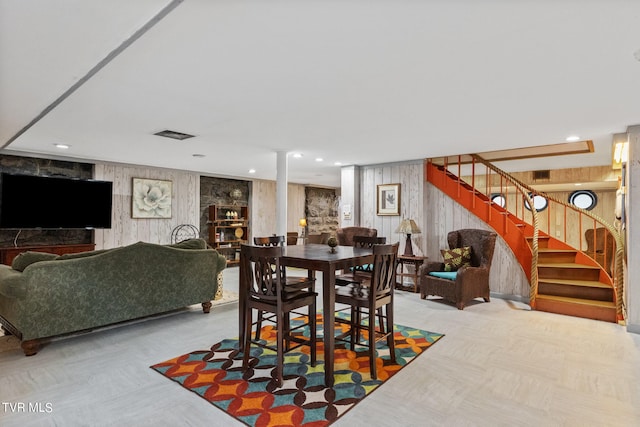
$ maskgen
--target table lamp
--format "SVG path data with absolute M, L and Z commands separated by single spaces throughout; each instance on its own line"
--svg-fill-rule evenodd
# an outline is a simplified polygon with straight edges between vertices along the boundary
M 306 238 L 307 236 L 307 222 L 306 218 L 301 218 L 299 221 L 299 226 L 303 228 L 302 229 L 301 237 Z
M 417 225 L 414 220 L 410 219 L 403 219 L 395 231 L 397 233 L 402 233 L 407 235 L 405 250 L 403 256 L 410 257 L 414 256 L 412 247 L 411 234 L 420 234 L 421 232 L 420 228 Z

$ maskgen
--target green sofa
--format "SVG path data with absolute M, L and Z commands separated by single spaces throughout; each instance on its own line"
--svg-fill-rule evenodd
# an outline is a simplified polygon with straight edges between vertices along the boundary
M 208 246 L 203 239 L 192 239 L 173 245 L 160 245 L 141 242 L 122 247 L 60 256 L 36 252 L 23 253 L 14 259 L 12 266 L 0 265 L 0 322 L 6 332 L 16 335 L 22 342 L 22 348 L 27 356 L 36 354 L 42 341 L 47 338 L 91 329 L 178 309 L 193 304 L 202 303 L 204 312 L 208 314 L 218 286 L 217 276 L 226 266 L 226 259 Z

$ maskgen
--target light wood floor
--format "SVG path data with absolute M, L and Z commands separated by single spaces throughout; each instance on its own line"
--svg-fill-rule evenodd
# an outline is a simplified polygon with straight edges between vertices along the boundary
M 613 324 L 532 311 L 525 304 L 496 299 L 488 303 L 479 302 L 460 311 L 441 302 L 420 300 L 419 295 L 398 291 L 396 301 L 396 322 L 447 335 L 333 425 L 341 426 L 640 426 L 640 336 L 628 333 L 621 327 Z M 242 425 L 201 398 L 151 370 L 148 366 L 197 349 L 205 349 L 221 339 L 237 335 L 237 303 L 217 308 L 207 315 L 195 308 L 160 318 L 53 342 L 33 357 L 24 357 L 20 351 L 0 353 L 0 425 L 4 427 L 21 426 L 225 426 Z M 41 404 L 46 413 L 11 412 L 7 403 Z M 237 291 L 237 268 L 225 270 L 225 288 Z

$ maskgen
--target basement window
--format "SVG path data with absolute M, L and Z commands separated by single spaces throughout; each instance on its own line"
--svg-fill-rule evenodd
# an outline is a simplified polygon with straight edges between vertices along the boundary
M 500 193 L 495 193 L 491 195 L 491 201 L 496 204 L 503 208 L 506 206 L 506 198 L 504 194 Z
M 532 193 L 528 194 L 533 200 L 533 205 L 537 212 L 540 212 L 546 209 L 548 205 L 548 203 L 547 199 L 539 195 L 535 195 Z M 527 210 L 531 211 L 529 204 L 525 198 L 524 203 L 524 205 Z
M 570 204 L 582 209 L 587 210 L 592 210 L 597 204 L 597 196 L 593 191 L 589 190 L 578 190 L 571 193 L 568 200 Z

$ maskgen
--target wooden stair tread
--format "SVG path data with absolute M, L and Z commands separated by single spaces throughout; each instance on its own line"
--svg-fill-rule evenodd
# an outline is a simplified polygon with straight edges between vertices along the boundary
M 615 303 L 610 301 L 602 301 L 596 300 L 575 298 L 558 296 L 540 294 L 536 296 L 536 299 L 544 299 L 544 300 L 560 302 L 576 304 L 587 306 L 592 306 L 606 308 L 611 308 L 615 309 L 616 307 Z
M 544 267 L 553 268 L 579 269 L 600 270 L 600 267 L 591 266 L 582 264 L 570 263 L 538 263 L 538 268 L 546 268 Z
M 561 285 L 574 286 L 578 286 L 595 288 L 612 289 L 612 286 L 608 285 L 608 284 L 597 281 L 574 279 L 545 278 L 540 278 L 539 283 L 557 284 Z
M 539 247 L 538 252 L 551 253 L 575 253 L 579 252 L 577 250 L 567 249 L 562 249 L 544 248 L 540 248 Z

